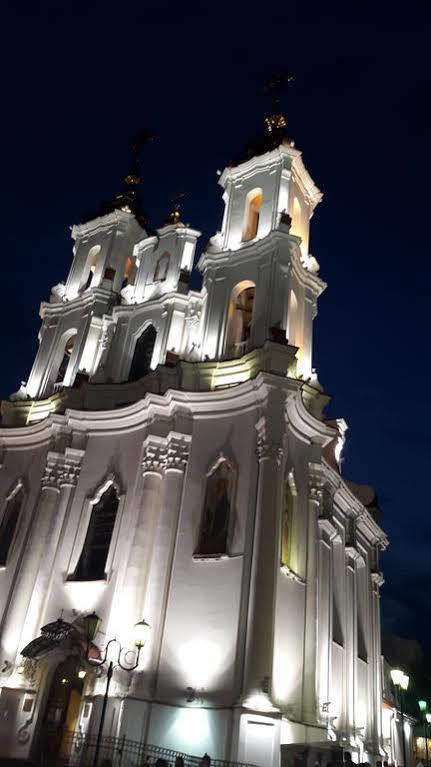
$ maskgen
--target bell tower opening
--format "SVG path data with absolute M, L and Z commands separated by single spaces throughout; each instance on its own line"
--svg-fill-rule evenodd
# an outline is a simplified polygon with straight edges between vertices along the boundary
M 232 291 L 229 305 L 226 348 L 226 354 L 227 358 L 238 358 L 248 351 L 250 339 L 255 293 L 255 283 L 245 280 L 236 285 Z
M 243 234 L 242 241 L 248 241 L 253 240 L 257 236 L 259 224 L 260 214 L 262 203 L 262 188 L 255 188 L 248 193 L 246 199 L 246 200 Z
M 77 335 L 76 331 L 74 330 L 67 334 L 62 351 L 60 344 L 59 355 L 59 359 L 57 371 L 55 375 L 55 383 L 63 383 L 73 350 Z
M 129 375 L 128 382 L 136 381 L 148 374 L 151 370 L 151 364 L 157 333 L 153 325 L 148 325 L 138 338 L 136 342 Z

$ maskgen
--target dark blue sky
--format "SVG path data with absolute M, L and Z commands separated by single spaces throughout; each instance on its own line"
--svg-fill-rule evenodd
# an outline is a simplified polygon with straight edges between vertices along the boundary
M 268 107 L 261 83 L 275 69 L 290 69 L 296 74 L 296 85 L 283 99 L 289 134 L 303 152 L 306 166 L 325 196 L 312 221 L 311 251 L 321 264 L 321 275 L 328 283 L 315 324 L 315 361 L 321 382 L 334 398 L 329 415 L 346 418 L 349 426 L 344 475 L 376 486 L 384 511 L 383 525 L 392 542 L 382 561 L 387 581 L 383 591 L 384 627 L 425 640 L 431 626 L 430 516 L 428 494 L 430 411 L 427 387 L 431 372 L 429 345 L 430 249 L 428 239 L 429 208 L 431 67 L 430 60 L 431 18 L 413 1 L 401 13 L 393 3 L 233 2 L 128 2 L 49 3 L 28 1 L 7 4 L 2 17 L 2 250 L 1 396 L 8 396 L 28 374 L 37 345 L 39 301 L 48 297 L 51 286 L 66 277 L 71 257 L 70 226 L 117 190 L 128 167 L 128 145 L 135 132 L 145 127 L 157 133 L 158 141 L 149 148 L 143 169 L 145 206 L 153 226 L 161 226 L 170 209 L 170 200 L 179 189 L 187 193 L 183 218 L 204 233 L 200 245 L 221 226 L 222 204 L 216 173 L 259 130 Z

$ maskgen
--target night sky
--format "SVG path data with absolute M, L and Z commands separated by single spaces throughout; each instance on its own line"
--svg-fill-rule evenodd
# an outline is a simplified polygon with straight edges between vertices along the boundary
M 199 251 L 221 225 L 222 202 L 216 174 L 260 129 L 269 105 L 261 84 L 275 69 L 293 70 L 297 83 L 282 97 L 289 135 L 303 152 L 305 165 L 325 196 L 312 219 L 311 250 L 329 287 L 321 298 L 315 324 L 314 361 L 322 384 L 333 399 L 328 415 L 345 418 L 349 427 L 344 469 L 345 477 L 375 486 L 384 512 L 382 523 L 392 544 L 381 560 L 387 581 L 382 590 L 383 626 L 388 630 L 429 642 L 431 594 L 429 483 L 431 419 L 428 388 L 431 371 L 429 348 L 430 247 L 428 240 L 429 205 L 431 68 L 430 63 L 431 16 L 425 17 L 420 5 L 410 1 L 399 11 L 394 3 L 234 2 L 138 2 L 40 3 L 28 0 L 3 5 L 1 50 L 2 66 L 2 299 L 0 396 L 7 397 L 28 376 L 37 346 L 39 301 L 48 298 L 51 286 L 66 278 L 72 255 L 69 227 L 121 188 L 121 179 L 128 170 L 128 146 L 133 135 L 143 128 L 155 132 L 158 140 L 148 148 L 143 166 L 143 199 L 152 226 L 161 226 L 171 208 L 170 200 L 180 190 L 186 193 L 183 220 L 202 231 Z

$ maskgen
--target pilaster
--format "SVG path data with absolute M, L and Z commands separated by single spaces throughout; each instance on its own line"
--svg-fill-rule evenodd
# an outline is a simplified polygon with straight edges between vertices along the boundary
M 302 720 L 311 723 L 318 723 L 319 719 L 317 708 L 317 677 L 316 673 L 317 657 L 317 590 L 318 586 L 317 565 L 318 518 L 321 512 L 323 495 L 323 480 L 321 464 L 310 463 L 309 468 L 307 539 L 307 553 L 306 576 L 304 645 Z
M 279 514 L 281 479 L 281 466 L 283 455 L 280 431 L 274 428 L 274 423 L 262 417 L 256 426 L 257 436 L 256 451 L 258 463 L 258 477 L 257 496 L 249 602 L 243 700 L 245 705 L 251 708 L 263 710 L 273 709 L 270 686 L 272 678 L 273 656 L 274 612 L 276 589 L 276 581 L 279 565 L 278 547 L 279 543 Z

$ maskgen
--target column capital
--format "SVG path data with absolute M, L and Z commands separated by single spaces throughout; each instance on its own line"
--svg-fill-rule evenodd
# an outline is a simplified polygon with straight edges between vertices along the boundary
M 258 436 L 257 440 L 256 449 L 257 456 L 259 461 L 266 459 L 271 459 L 276 461 L 279 466 L 282 462 L 283 456 L 283 450 L 279 443 L 273 441 L 265 438 L 265 436 Z
M 256 431 L 256 453 L 259 461 L 270 459 L 275 460 L 279 466 L 283 458 L 283 448 L 281 443 L 277 440 L 272 439 L 268 433 L 266 418 L 261 418 L 259 422 L 255 425 Z
M 142 474 L 149 473 L 162 475 L 166 470 L 173 469 L 184 473 L 188 460 L 190 448 L 191 436 L 175 432 L 170 432 L 167 437 L 163 438 L 150 435 L 145 441 L 142 462 Z
M 171 433 L 168 437 L 167 442 L 165 461 L 165 470 L 173 469 L 184 472 L 188 461 L 190 449 L 190 444 L 191 440 L 190 436 L 175 433 Z
M 157 438 L 146 438 L 144 445 L 144 451 L 142 461 L 142 471 L 143 475 L 147 473 L 162 474 L 164 470 L 166 457 L 166 446 L 163 440 L 157 440 Z
M 81 461 L 85 451 L 71 448 L 66 448 L 64 454 L 51 451 L 47 453 L 47 460 L 43 476 L 41 481 L 42 489 L 54 489 L 58 491 L 64 486 L 76 486 L 78 481 L 81 467 Z

